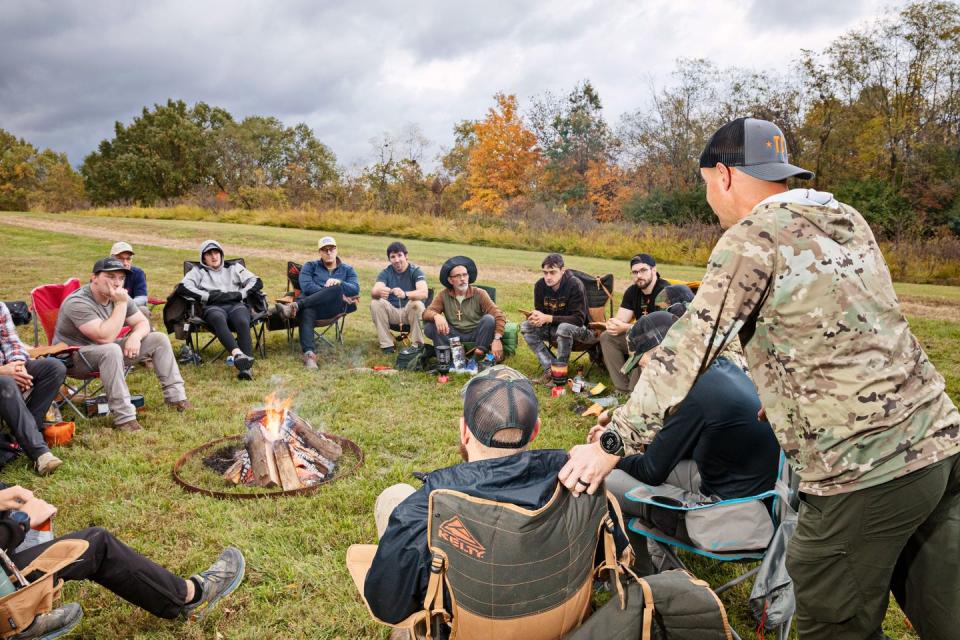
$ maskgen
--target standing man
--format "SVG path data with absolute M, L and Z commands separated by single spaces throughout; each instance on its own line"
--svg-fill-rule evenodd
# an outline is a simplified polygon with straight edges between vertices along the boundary
M 148 321 L 132 302 L 123 284 L 128 272 L 120 261 L 111 256 L 95 262 L 90 282 L 68 296 L 61 306 L 53 341 L 81 347 L 74 355 L 68 370 L 77 375 L 99 372 L 115 427 L 122 431 L 133 432 L 141 430 L 125 378 L 125 367 L 152 357 L 155 372 L 161 384 L 165 403 L 180 412 L 192 407 L 186 397 L 185 388 L 168 336 L 159 332 L 152 332 Z M 132 330 L 121 339 L 117 336 L 126 325 Z
M 387 255 L 390 265 L 381 271 L 372 289 L 371 314 L 378 336 L 381 351 L 386 354 L 394 353 L 394 340 L 389 328 L 391 324 L 410 327 L 410 339 L 413 346 L 423 345 L 424 340 L 421 318 L 425 309 L 424 302 L 428 296 L 428 289 L 425 275 L 420 267 L 407 260 L 407 249 L 402 242 L 396 241 L 387 246 Z
M 658 275 L 656 261 L 650 254 L 642 253 L 631 258 L 630 266 L 633 283 L 626 289 L 620 307 L 615 316 L 607 321 L 605 330 L 599 338 L 604 363 L 617 392 L 629 394 L 635 385 L 640 372 L 637 368 L 628 376 L 621 372 L 628 356 L 626 333 L 637 319 L 656 310 L 655 300 L 657 296 L 669 283 Z
M 900 308 L 888 270 L 869 226 L 857 211 L 826 193 L 785 187 L 788 177 L 808 179 L 814 174 L 789 164 L 782 130 L 768 121 L 741 118 L 718 129 L 699 158 L 708 201 L 726 231 L 715 247 L 696 298 L 644 370 L 629 402 L 612 414 L 612 422 L 596 443 L 574 447 L 559 479 L 576 493 L 595 490 L 624 453 L 635 453 L 683 399 L 725 345 L 739 334 L 767 415 L 786 454 L 801 477 L 799 524 L 787 551 L 787 567 L 795 587 L 800 638 L 879 638 L 891 591 L 922 638 L 955 637 L 960 600 L 960 416 L 944 390 L 945 384 L 910 330 Z
M 537 357 L 543 371 L 538 383 L 547 384 L 551 379 L 551 366 L 554 359 L 548 347 L 554 339 L 557 345 L 556 361 L 564 364 L 568 362 L 574 341 L 589 342 L 594 340 L 594 336 L 587 326 L 589 315 L 584 286 L 580 279 L 567 272 L 563 257 L 556 253 L 550 253 L 544 259 L 541 266 L 543 277 L 536 282 L 534 289 L 534 309 L 519 327 L 525 341 Z
M 463 341 L 476 343 L 474 358 L 479 362 L 487 352 L 492 352 L 497 362 L 503 359 L 502 337 L 506 320 L 505 314 L 494 303 L 487 292 L 472 285 L 477 276 L 477 267 L 473 260 L 465 256 L 456 256 L 447 260 L 440 268 L 440 281 L 445 287 L 433 300 L 423 314 L 424 332 L 435 344 L 447 346 L 451 337 L 457 336 Z
M 145 316 L 150 320 L 151 314 L 148 304 L 147 282 L 145 272 L 132 264 L 134 253 L 132 246 L 123 240 L 113 244 L 110 251 L 111 256 L 120 260 L 130 275 L 125 279 L 124 286 L 130 298 Z
M 13 320 L 6 305 L 0 301 L 0 418 L 9 426 L 16 441 L 33 463 L 38 475 L 48 475 L 61 465 L 62 461 L 50 452 L 42 436 L 42 429 L 46 412 L 57 395 L 66 375 L 66 366 L 55 358 L 30 359 L 26 347 L 17 334 Z M 24 398 L 24 393 L 29 393 L 28 399 Z
M 276 305 L 286 319 L 298 318 L 299 322 L 299 336 L 304 366 L 308 369 L 317 369 L 316 345 L 313 331 L 316 320 L 332 318 L 345 311 L 355 311 L 360 291 L 358 276 L 353 267 L 345 263 L 339 258 L 337 244 L 333 236 L 325 236 L 318 241 L 319 259 L 305 263 L 300 273 L 299 282 L 302 296 L 293 303 Z

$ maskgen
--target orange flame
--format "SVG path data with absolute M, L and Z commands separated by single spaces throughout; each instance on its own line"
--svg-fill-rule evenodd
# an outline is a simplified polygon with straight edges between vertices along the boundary
M 274 440 L 280 438 L 280 430 L 286 420 L 286 414 L 291 407 L 294 398 L 290 397 L 281 400 L 274 393 L 270 393 L 265 399 L 265 414 L 263 422 L 263 426 L 265 433 L 270 439 Z

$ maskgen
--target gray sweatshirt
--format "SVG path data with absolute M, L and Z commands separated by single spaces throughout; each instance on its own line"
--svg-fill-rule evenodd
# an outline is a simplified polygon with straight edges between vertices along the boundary
M 210 249 L 217 249 L 223 257 L 222 247 L 215 240 L 207 240 L 200 245 L 200 264 L 187 273 L 181 281 L 184 287 L 200 297 L 203 303 L 208 302 L 209 292 L 239 292 L 242 298 L 246 298 L 247 294 L 256 284 L 258 277 L 244 266 L 238 263 L 225 267 L 222 261 L 219 268 L 213 269 L 203 264 L 203 254 Z

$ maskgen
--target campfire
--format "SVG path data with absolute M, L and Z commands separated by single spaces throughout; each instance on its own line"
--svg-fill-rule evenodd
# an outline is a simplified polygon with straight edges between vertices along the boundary
M 342 454 L 342 449 L 339 444 L 317 432 L 304 420 L 291 410 L 292 398 L 281 400 L 271 393 L 265 400 L 265 407 L 249 411 L 245 417 L 246 433 L 244 440 L 245 448 L 237 451 L 235 459 L 223 475 L 231 483 L 264 487 L 281 487 L 286 491 L 312 486 L 329 478 L 334 472 L 336 463 Z

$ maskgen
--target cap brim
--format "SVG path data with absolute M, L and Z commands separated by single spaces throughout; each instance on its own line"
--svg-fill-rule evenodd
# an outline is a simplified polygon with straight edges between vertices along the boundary
M 790 164 L 775 162 L 743 166 L 735 166 L 736 169 L 756 178 L 767 181 L 780 181 L 791 177 L 804 180 L 812 179 L 815 175 L 813 172 Z
M 643 354 L 641 353 L 635 353 L 626 360 L 624 365 L 621 369 L 621 374 L 629 374 L 638 364 Z
M 121 268 L 119 269 L 102 269 L 94 273 L 111 272 L 122 272 L 128 276 L 131 274 L 130 270 Z

